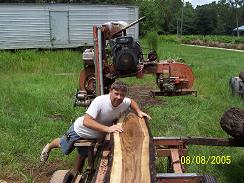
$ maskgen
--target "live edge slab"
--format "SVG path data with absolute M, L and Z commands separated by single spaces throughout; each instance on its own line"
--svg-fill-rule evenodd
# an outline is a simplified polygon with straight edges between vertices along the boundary
M 123 115 L 118 121 L 118 125 L 121 125 L 124 131 L 121 133 L 115 133 L 111 134 L 109 142 L 103 150 L 101 158 L 97 168 L 96 173 L 93 179 L 93 182 L 100 183 L 104 182 L 107 183 L 151 183 L 156 182 L 155 153 L 152 136 L 146 119 L 138 117 L 135 113 L 130 112 L 130 113 Z

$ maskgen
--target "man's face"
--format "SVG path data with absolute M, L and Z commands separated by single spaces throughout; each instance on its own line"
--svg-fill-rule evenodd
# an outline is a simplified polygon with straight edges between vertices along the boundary
M 112 89 L 111 91 L 110 89 L 110 97 L 112 105 L 115 107 L 119 106 L 122 102 L 126 94 L 126 92 L 124 91 Z

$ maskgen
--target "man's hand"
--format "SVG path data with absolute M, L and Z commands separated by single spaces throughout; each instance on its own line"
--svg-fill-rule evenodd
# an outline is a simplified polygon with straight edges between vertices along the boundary
M 138 105 L 135 101 L 131 99 L 131 103 L 130 107 L 135 111 L 140 118 L 146 117 L 146 118 L 150 120 L 151 119 L 152 119 L 149 115 L 141 111 Z
M 141 111 L 139 111 L 138 110 L 137 115 L 141 118 L 145 117 L 149 120 L 153 119 L 147 114 Z
M 113 133 L 114 132 L 119 133 L 123 132 L 123 130 L 121 126 L 119 125 L 115 125 L 108 127 L 108 133 Z

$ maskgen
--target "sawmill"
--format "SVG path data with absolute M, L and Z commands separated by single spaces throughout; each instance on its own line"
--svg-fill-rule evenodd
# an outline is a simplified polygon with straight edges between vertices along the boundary
M 195 78 L 190 66 L 184 63 L 178 62 L 175 60 L 159 60 L 159 59 L 155 50 L 150 50 L 145 59 L 144 56 L 143 51 L 139 42 L 134 40 L 132 36 L 127 36 L 126 31 L 127 29 L 145 19 L 145 16 L 128 25 L 124 22 L 110 22 L 98 27 L 93 27 L 94 44 L 94 48 L 85 50 L 83 54 L 84 69 L 82 69 L 80 73 L 79 88 L 76 93 L 74 106 L 88 106 L 95 97 L 109 92 L 109 87 L 116 79 L 121 78 L 130 77 L 143 78 L 144 74 L 154 74 L 156 77 L 156 84 L 160 90 L 153 91 L 149 91 L 149 94 L 153 96 L 171 96 L 191 94 L 197 96 L 197 91 L 192 90 L 193 83 Z M 107 47 L 109 44 L 109 50 Z
M 188 146 L 193 145 L 215 146 L 244 147 L 243 139 L 244 137 L 243 128 L 240 135 L 235 137 L 235 129 L 226 129 L 230 125 L 234 126 L 244 122 L 243 110 L 233 109 L 223 115 L 221 122 L 221 127 L 234 138 L 196 137 L 153 137 L 147 119 L 138 117 L 134 112 L 124 113 L 116 123 L 125 129 L 123 133 L 114 133 L 108 134 L 103 142 L 96 142 L 96 140 L 78 140 L 73 146 L 78 147 L 85 146 L 89 147 L 88 153 L 86 170 L 79 175 L 73 176 L 69 170 L 59 170 L 54 173 L 50 181 L 52 183 L 57 183 L 61 182 L 66 183 L 70 182 L 77 183 L 82 182 L 105 183 L 171 183 L 186 182 L 213 183 L 218 181 L 213 176 L 194 173 L 186 173 L 182 157 L 188 156 Z M 81 70 L 80 75 L 79 88 L 75 95 L 75 106 L 81 106 L 85 107 L 89 106 L 93 99 L 97 96 L 109 93 L 110 86 L 117 78 L 131 77 L 142 78 L 144 74 L 154 74 L 156 79 L 156 83 L 158 90 L 148 91 L 152 97 L 161 96 L 197 95 L 197 91 L 192 89 L 195 78 L 192 70 L 189 65 L 173 60 L 160 60 L 154 50 L 150 50 L 145 59 L 140 43 L 134 40 L 133 37 L 127 36 L 126 29 L 145 19 L 143 17 L 138 20 L 129 24 L 122 22 L 110 22 L 100 26 L 94 26 L 93 30 L 94 48 L 86 49 L 83 54 L 84 69 Z M 167 172 L 162 173 L 156 171 L 156 162 L 161 158 L 167 158 Z M 235 120 L 231 117 L 234 112 L 238 116 Z M 223 161 L 228 163 L 229 159 L 225 156 Z M 229 124 L 231 118 L 233 123 Z M 109 45 L 109 50 L 106 46 Z

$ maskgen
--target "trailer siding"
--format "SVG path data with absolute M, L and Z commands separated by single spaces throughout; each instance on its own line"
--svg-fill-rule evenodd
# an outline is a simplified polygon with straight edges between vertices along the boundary
M 138 19 L 138 7 L 134 6 L 98 5 L 63 4 L 46 4 L 42 5 L 30 4 L 23 4 L 19 5 L 15 4 L 4 4 L 0 6 L 0 49 L 12 49 L 35 48 L 60 48 L 79 47 L 85 45 L 93 45 L 92 30 L 92 25 L 100 25 L 109 21 L 117 21 L 121 20 L 129 23 Z M 128 35 L 133 36 L 137 41 L 139 36 L 139 27 L 138 24 L 128 29 Z

